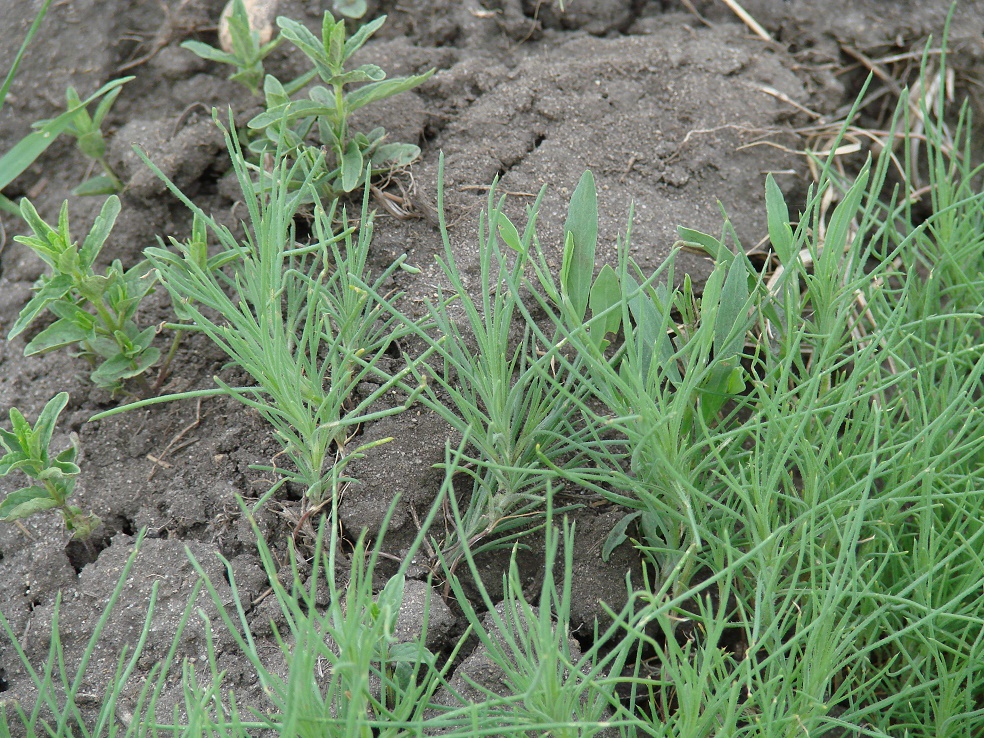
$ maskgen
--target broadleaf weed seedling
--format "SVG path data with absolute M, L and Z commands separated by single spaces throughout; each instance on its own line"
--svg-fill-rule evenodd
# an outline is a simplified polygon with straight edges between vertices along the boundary
M 0 504 L 0 520 L 17 520 L 48 510 L 56 510 L 61 513 L 67 530 L 77 539 L 86 539 L 100 524 L 100 519 L 92 513 L 87 513 L 69 503 L 80 470 L 75 462 L 78 456 L 77 439 L 66 449 L 52 457 L 49 447 L 58 417 L 68 402 L 68 394 L 63 392 L 54 396 L 45 406 L 33 428 L 17 408 L 10 409 L 11 431 L 0 428 L 0 443 L 7 452 L 0 460 L 0 477 L 19 470 L 36 483 L 9 493 Z
M 419 147 L 413 144 L 384 142 L 385 130 L 377 128 L 367 134 L 350 130 L 349 119 L 354 112 L 364 106 L 409 90 L 421 84 L 433 74 L 434 70 L 418 75 L 389 79 L 381 68 L 373 64 L 364 64 L 350 70 L 345 69 L 346 63 L 385 22 L 386 15 L 369 22 L 347 38 L 344 19 L 335 20 L 331 13 L 325 12 L 320 40 L 303 25 L 286 17 L 277 18 L 283 36 L 307 56 L 324 85 L 317 85 L 308 92 L 308 99 L 292 101 L 290 97 L 294 91 L 269 75 L 264 82 L 267 110 L 250 120 L 247 126 L 259 136 L 250 146 L 251 151 L 262 154 L 278 150 L 286 143 L 292 156 L 303 165 L 296 173 L 300 180 L 307 179 L 316 165 L 323 146 L 331 154 L 327 170 L 318 173 L 312 183 L 324 198 L 351 192 L 367 183 L 367 167 L 374 173 L 395 169 L 408 164 L 420 155 Z M 307 143 L 310 135 L 316 136 L 317 144 Z M 354 89 L 345 89 L 354 84 L 360 85 Z
M 199 41 L 187 40 L 181 43 L 181 47 L 206 60 L 233 66 L 235 70 L 228 78 L 240 83 L 249 89 L 252 94 L 257 95 L 264 76 L 263 60 L 280 44 L 282 38 L 279 34 L 264 45 L 260 43 L 259 33 L 251 28 L 248 12 L 242 0 L 234 0 L 232 12 L 229 18 L 229 27 L 232 49 L 228 52 L 218 49 Z
M 93 115 L 90 115 L 74 87 L 68 86 L 66 93 L 67 110 L 75 111 L 64 131 L 76 139 L 77 147 L 83 154 L 101 167 L 104 174 L 90 178 L 72 190 L 72 194 L 79 196 L 107 195 L 122 192 L 123 184 L 105 157 L 106 147 L 105 137 L 101 129 L 103 121 L 122 90 L 122 85 L 135 77 L 126 77 L 114 81 L 117 84 L 102 97 Z M 35 129 L 43 129 L 53 121 L 43 120 L 32 125 Z
M 33 231 L 33 236 L 18 236 L 14 239 L 30 248 L 51 268 L 51 274 L 42 276 L 35 285 L 35 293 L 11 328 L 8 338 L 12 339 L 22 332 L 46 309 L 59 318 L 32 339 L 25 348 L 25 356 L 77 344 L 81 347 L 83 356 L 97 367 L 89 376 L 98 386 L 114 390 L 122 388 L 126 379 L 135 378 L 144 391 L 150 390 L 144 374 L 160 358 L 160 351 L 152 345 L 155 327 L 139 328 L 134 319 L 141 300 L 153 290 L 156 279 L 145 261 L 125 271 L 119 260 L 115 260 L 103 275 L 95 274 L 93 266 L 112 229 L 120 210 L 120 199 L 114 195 L 106 200 L 89 233 L 81 245 L 72 239 L 69 227 L 67 200 L 63 205 L 56 228 L 42 220 L 32 204 L 25 197 L 21 202 L 21 214 Z

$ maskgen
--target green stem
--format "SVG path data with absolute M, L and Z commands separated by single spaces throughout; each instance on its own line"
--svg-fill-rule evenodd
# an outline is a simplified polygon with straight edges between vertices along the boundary
M 105 174 L 111 179 L 116 192 L 122 192 L 124 185 L 104 157 L 99 157 L 97 161 L 101 166 Z

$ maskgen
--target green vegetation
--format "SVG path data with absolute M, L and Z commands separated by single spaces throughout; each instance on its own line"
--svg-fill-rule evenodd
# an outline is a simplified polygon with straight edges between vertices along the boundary
M 134 78 L 128 77 L 116 80 L 118 84 L 106 93 L 99 102 L 94 114 L 90 116 L 74 87 L 68 86 L 66 93 L 67 109 L 76 111 L 64 131 L 76 139 L 77 146 L 84 155 L 100 165 L 104 174 L 95 176 L 73 189 L 72 194 L 83 196 L 102 195 L 122 192 L 123 184 L 105 158 L 106 142 L 101 127 L 104 120 L 122 89 L 122 84 Z M 38 121 L 33 127 L 43 130 L 53 121 Z
M 229 79 L 243 84 L 255 95 L 259 94 L 259 88 L 264 76 L 263 60 L 278 46 L 282 39 L 280 34 L 265 44 L 260 43 L 258 32 L 251 28 L 248 13 L 242 0 L 235 0 L 229 20 L 229 31 L 233 50 L 226 52 L 195 40 L 184 41 L 180 46 L 206 60 L 233 66 L 234 70 Z
M 328 509 L 312 551 L 290 551 L 289 569 L 276 560 L 247 508 L 273 595 L 285 621 L 276 660 L 260 654 L 231 564 L 225 561 L 232 598 L 224 598 L 203 567 L 168 656 L 149 673 L 125 735 L 308 736 L 637 736 L 668 737 L 829 735 L 838 730 L 871 736 L 978 736 L 984 729 L 984 494 L 984 419 L 980 408 L 984 363 L 984 203 L 967 105 L 949 129 L 921 101 L 923 162 L 904 144 L 903 187 L 919 167 L 928 173 L 932 211 L 916 224 L 910 193 L 889 185 L 890 147 L 848 180 L 835 176 L 829 157 L 802 205 L 788 203 L 771 176 L 764 183 L 772 254 L 761 268 L 750 261 L 727 220 L 719 237 L 683 228 L 675 252 L 651 275 L 631 259 L 631 213 L 616 266 L 594 270 L 599 212 L 592 174 L 586 172 L 570 200 L 560 273 L 554 277 L 536 231 L 539 198 L 519 229 L 492 188 L 478 231 L 480 275 L 475 290 L 466 290 L 442 215 L 442 272 L 452 292 L 438 294 L 420 321 L 406 317 L 386 281 L 405 265 L 403 256 L 376 276 L 368 270 L 372 222 L 365 194 L 357 227 L 324 195 L 351 192 L 371 177 L 379 139 L 348 132 L 347 115 L 358 106 L 417 85 L 424 76 L 384 82 L 372 64 L 345 73 L 343 63 L 382 22 L 374 21 L 351 36 L 326 13 L 322 39 L 282 18 L 283 35 L 308 55 L 326 86 L 297 102 L 267 76 L 267 111 L 250 124 L 265 133 L 273 168 L 258 172 L 231 131 L 225 137 L 249 216 L 242 241 L 167 183 L 196 216 L 191 239 L 146 250 L 152 267 L 93 276 L 90 268 L 120 208 L 112 196 L 80 249 L 70 241 L 65 208 L 55 230 L 25 201 L 22 211 L 36 235 L 23 238 L 52 268 L 14 328 L 21 332 L 46 306 L 60 319 L 28 344 L 32 352 L 74 343 L 107 360 L 95 374 L 115 382 L 138 375 L 157 358 L 136 327 L 106 320 L 129 319 L 156 276 L 169 289 L 181 331 L 199 331 L 216 343 L 253 382 L 176 396 L 231 395 L 272 424 L 290 463 L 257 506 L 290 481 L 305 490 L 305 512 Z M 349 460 L 372 449 L 351 439 L 353 427 L 401 411 L 419 399 L 461 436 L 445 450 L 443 485 L 408 553 L 381 578 L 383 535 L 370 544 L 361 535 L 342 575 L 337 503 Z M 628 604 L 572 644 L 573 527 L 558 509 L 561 487 L 618 504 L 625 514 L 604 543 L 604 554 L 630 539 L 645 560 L 641 580 L 626 579 Z M 0 620 L 40 694 L 24 725 L 57 737 L 117 735 L 117 699 L 148 638 L 154 599 L 134 651 L 121 653 L 94 725 L 84 725 L 77 702 L 85 668 L 128 574 L 126 570 L 72 680 L 63 662 L 56 612 L 49 658 L 39 674 L 31 667 L 6 618 Z M 44 484 L 13 492 L 0 505 L 4 519 L 59 508 L 76 536 L 98 521 L 66 505 L 78 470 L 73 447 L 50 459 L 47 448 L 66 394 L 51 399 L 33 428 L 13 409 L 0 474 L 18 468 Z M 406 577 L 420 550 L 434 552 L 433 570 L 468 626 L 448 652 L 433 653 L 421 632 L 401 642 L 395 633 Z M 525 590 L 514 552 L 497 604 L 475 555 L 517 540 L 534 525 L 545 530 L 544 580 Z M 225 683 L 215 645 L 218 627 L 253 667 L 267 700 L 247 714 Z M 178 665 L 173 656 L 202 589 L 212 598 L 215 616 L 202 615 L 207 658 Z M 502 677 L 493 690 L 450 674 L 475 641 Z M 715 265 L 701 292 L 675 273 L 680 249 L 704 251 Z M 384 371 L 383 352 L 408 336 L 422 347 L 398 372 Z M 157 704 L 165 684 L 181 680 L 184 704 L 167 716 Z M 890 132 L 911 141 L 910 102 L 904 94 Z M 316 125 L 330 151 L 300 143 Z M 302 212 L 311 219 L 308 236 L 295 225 Z M 300 555 L 312 562 L 311 578 L 301 575 Z
M 72 240 L 69 228 L 67 201 L 63 205 L 56 229 L 44 222 L 26 197 L 21 202 L 21 215 L 34 232 L 34 236 L 18 236 L 14 239 L 28 246 L 51 268 L 51 274 L 42 276 L 35 286 L 35 295 L 22 311 L 7 336 L 13 338 L 22 332 L 46 309 L 59 318 L 35 336 L 25 348 L 25 356 L 78 344 L 84 357 L 97 367 L 90 375 L 93 382 L 99 386 L 115 390 L 121 388 L 125 379 L 135 378 L 146 391 L 147 383 L 144 374 L 160 357 L 160 351 L 151 345 L 155 334 L 154 326 L 141 330 L 133 320 L 141 301 L 153 288 L 156 278 L 145 262 L 125 270 L 116 259 L 103 275 L 95 274 L 93 266 L 120 212 L 120 200 L 114 195 L 106 200 L 89 233 L 81 245 Z
M 385 142 L 385 131 L 381 127 L 366 133 L 350 131 L 349 119 L 357 109 L 417 87 L 433 74 L 433 70 L 419 75 L 389 79 L 381 68 L 373 64 L 364 64 L 350 70 L 345 69 L 346 63 L 385 22 L 385 15 L 362 26 L 352 36 L 347 36 L 344 19 L 336 20 L 326 11 L 320 39 L 300 23 L 284 17 L 277 18 L 283 36 L 306 55 L 315 68 L 310 76 L 301 78 L 305 83 L 317 75 L 326 86 L 316 85 L 309 90 L 308 99 L 292 100 L 291 95 L 299 88 L 296 83 L 286 86 L 268 74 L 264 83 L 267 110 L 249 121 L 248 127 L 258 137 L 249 147 L 256 153 L 270 153 L 286 149 L 300 167 L 292 171 L 298 183 L 309 180 L 320 197 L 329 198 L 351 192 L 367 183 L 369 174 L 406 166 L 420 155 L 420 148 L 413 144 Z M 322 172 L 318 162 L 324 146 L 331 155 L 328 167 Z M 354 83 L 360 86 L 346 91 Z M 315 143 L 307 141 L 313 134 Z
M 98 152 L 98 159 L 103 164 L 99 125 L 114 100 L 120 86 L 132 78 L 121 78 L 108 83 L 83 101 L 79 100 L 73 89 L 69 88 L 68 109 L 53 119 L 40 122 L 34 126 L 39 129 L 26 136 L 0 157 L 0 191 L 12 182 L 32 165 L 63 131 L 73 130 L 79 139 L 80 148 L 89 155 Z M 27 48 L 39 29 L 52 0 L 44 0 L 0 88 L 0 108 L 1 110 Z M 20 215 L 20 208 L 8 198 L 0 194 L 0 208 L 14 215 Z M 86 106 L 102 97 L 104 98 L 99 107 L 102 115 L 97 111 L 96 118 L 90 119 L 85 110 Z M 109 176 L 108 165 L 104 165 Z M 86 143 L 83 148 L 83 135 Z
M 33 428 L 17 408 L 10 409 L 11 432 L 0 428 L 0 443 L 7 452 L 0 460 L 0 478 L 18 469 L 36 483 L 8 494 L 0 504 L 0 520 L 10 521 L 20 519 L 45 510 L 58 510 L 63 516 L 67 530 L 76 538 L 85 539 L 100 523 L 99 517 L 68 504 L 68 500 L 74 489 L 80 469 L 76 464 L 78 448 L 74 437 L 72 445 L 52 458 L 49 447 L 58 417 L 68 402 L 68 394 L 61 391 L 46 404 Z

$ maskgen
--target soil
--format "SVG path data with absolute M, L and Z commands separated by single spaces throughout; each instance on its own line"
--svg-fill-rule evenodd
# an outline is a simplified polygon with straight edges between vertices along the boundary
M 568 0 L 566 13 L 541 0 L 375 0 L 368 17 L 388 12 L 389 21 L 359 55 L 393 76 L 438 69 L 419 89 L 360 111 L 357 127 L 385 126 L 392 141 L 417 142 L 424 153 L 403 181 L 426 218 L 398 219 L 380 208 L 372 252 L 376 271 L 404 252 L 421 274 L 400 273 L 393 285 L 408 293 L 402 308 L 416 314 L 441 281 L 434 257 L 443 247 L 430 210 L 436 200 L 438 157 L 444 152 L 446 207 L 454 254 L 469 287 L 477 281 L 476 221 L 495 176 L 518 222 L 535 193 L 549 184 L 539 217 L 540 237 L 558 260 L 567 199 L 586 167 L 597 177 L 600 203 L 600 255 L 610 261 L 634 202 L 632 254 L 645 270 L 659 266 L 677 238 L 677 225 L 720 234 L 724 209 L 747 249 L 765 238 L 764 177 L 770 171 L 794 203 L 810 181 L 802 155 L 807 128 L 835 121 L 853 101 L 863 74 L 856 51 L 869 59 L 921 49 L 928 35 L 940 36 L 949 0 L 926 2 L 745 0 L 744 6 L 774 39 L 757 39 L 723 4 L 709 0 Z M 121 694 L 122 713 L 131 708 L 145 677 L 167 650 L 197 577 L 188 555 L 195 556 L 228 603 L 231 595 L 218 553 L 230 560 L 261 654 L 278 652 L 269 623 L 276 616 L 253 533 L 235 498 L 257 499 L 272 481 L 249 465 L 268 464 L 280 448 L 262 419 L 228 398 L 165 404 L 91 423 L 89 417 L 122 401 L 90 385 L 86 363 L 64 351 L 25 359 L 25 337 L 4 338 L 43 269 L 40 260 L 10 238 L 24 227 L 5 214 L 6 245 L 0 253 L 0 417 L 15 405 L 33 419 L 51 396 L 65 389 L 71 396 L 52 447 L 63 448 L 74 431 L 84 451 L 76 504 L 97 513 L 106 524 L 91 543 L 71 542 L 56 516 L 35 516 L 18 525 L 0 524 L 0 610 L 36 668 L 47 658 L 55 610 L 68 664 L 77 663 L 142 528 L 147 536 L 89 665 L 82 690 L 95 702 L 116 670 L 118 653 L 140 633 L 153 589 L 157 600 L 147 649 Z M 0 151 L 7 151 L 37 120 L 58 114 L 68 83 L 86 95 L 121 74 L 134 74 L 109 117 L 110 159 L 126 183 L 122 214 L 101 259 L 133 264 L 159 237 L 186 238 L 191 215 L 131 151 L 137 143 L 192 200 L 230 226 L 236 222 L 229 159 L 208 110 L 232 106 L 241 122 L 259 108 L 246 90 L 225 79 L 226 72 L 178 47 L 189 37 L 215 44 L 222 0 L 77 0 L 53 5 L 0 114 Z M 340 512 L 346 536 L 378 535 L 384 510 L 401 496 L 382 549 L 399 560 L 416 532 L 412 511 L 424 515 L 443 477 L 432 465 L 442 461 L 449 428 L 426 410 L 416 408 L 363 428 L 364 439 L 393 437 L 348 470 L 362 483 L 347 490 Z M 589 634 L 601 600 L 618 609 L 624 601 L 626 571 L 639 579 L 640 559 L 628 543 L 603 562 L 600 546 L 622 513 L 609 506 L 577 510 L 573 625 Z M 12 198 L 27 194 L 49 221 L 67 198 L 74 235 L 85 234 L 101 203 L 69 196 L 90 166 L 65 138 L 4 192 Z M 166 391 L 212 387 L 212 376 L 235 378 L 220 351 L 200 337 L 182 343 Z M 950 63 L 964 76 L 981 77 L 984 1 L 961 2 L 953 28 Z M 282 562 L 302 505 L 297 494 L 285 489 L 258 514 L 258 528 Z M 242 704 L 263 702 L 250 665 L 217 628 L 220 665 Z M 34 688 L 10 642 L 0 638 L 0 701 L 33 705 Z M 40 3 L 0 0 L 6 40 L 0 49 L 0 70 L 7 69 Z M 317 30 L 328 1 L 280 0 L 279 11 Z M 455 610 L 432 611 L 430 645 L 441 650 L 463 626 Z M 179 642 L 178 658 L 205 659 L 206 639 L 201 619 L 193 618 Z M 408 634 L 428 592 L 426 567 L 420 565 L 404 616 Z M 267 70 L 285 80 L 304 70 L 286 43 L 268 61 Z M 140 324 L 162 323 L 172 315 L 165 291 L 158 290 L 141 310 Z M 535 536 L 520 565 L 532 584 L 544 575 Z M 708 273 L 708 262 L 683 253 L 676 273 L 689 272 L 697 286 Z M 502 555 L 482 558 L 483 579 L 493 591 L 505 564 Z M 177 677 L 164 693 L 164 705 L 181 697 Z M 19 486 L 13 475 L 0 479 L 0 495 Z M 214 616 L 212 601 L 200 594 L 200 606 Z M 156 341 L 165 352 L 170 337 L 165 330 Z

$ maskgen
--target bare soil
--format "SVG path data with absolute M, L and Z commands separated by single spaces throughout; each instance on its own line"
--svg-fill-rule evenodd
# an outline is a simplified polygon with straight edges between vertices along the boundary
M 476 223 L 494 176 L 518 220 L 543 184 L 550 185 L 539 218 L 541 239 L 558 255 L 567 199 L 583 170 L 592 168 L 599 186 L 602 256 L 610 260 L 634 202 L 633 255 L 645 269 L 657 267 L 672 248 L 678 225 L 720 234 L 723 207 L 747 249 L 765 237 L 764 177 L 770 171 L 795 203 L 809 182 L 801 150 L 810 127 L 836 120 L 853 101 L 865 72 L 855 52 L 872 59 L 921 49 L 929 33 L 939 39 L 949 2 L 746 0 L 743 5 L 774 37 L 770 43 L 757 38 L 722 4 L 708 0 L 568 0 L 566 14 L 539 0 L 376 0 L 369 17 L 388 12 L 389 21 L 360 54 L 394 75 L 439 70 L 419 89 L 359 112 L 362 130 L 384 125 L 394 141 L 419 142 L 423 156 L 400 181 L 422 217 L 400 219 L 379 208 L 373 251 L 376 271 L 404 252 L 421 274 L 400 273 L 393 285 L 407 292 L 404 309 L 417 314 L 441 280 L 434 258 L 442 246 L 433 216 L 439 153 L 445 156 L 447 213 L 455 256 L 468 282 L 478 280 Z M 86 364 L 65 351 L 24 359 L 25 336 L 4 339 L 43 268 L 38 258 L 10 238 L 24 226 L 5 215 L 6 244 L 0 253 L 0 418 L 14 405 L 33 418 L 53 394 L 66 389 L 71 397 L 53 446 L 63 448 L 71 431 L 79 434 L 84 454 L 77 503 L 102 517 L 105 528 L 89 543 L 71 542 L 55 516 L 36 516 L 19 525 L 0 524 L 0 608 L 35 666 L 46 658 L 58 591 L 61 641 L 70 665 L 78 659 L 142 527 L 150 532 L 88 671 L 83 693 L 100 695 L 116 669 L 118 652 L 139 634 L 153 585 L 157 587 L 157 612 L 146 656 L 123 692 L 123 705 L 131 705 L 152 665 L 167 649 L 196 577 L 185 552 L 191 552 L 229 596 L 218 552 L 230 560 L 262 653 L 277 653 L 269 622 L 277 617 L 249 526 L 234 498 L 256 499 L 272 482 L 249 465 L 270 463 L 279 446 L 262 419 L 227 398 L 159 405 L 90 424 L 88 418 L 123 401 L 91 386 Z M 132 74 L 109 120 L 111 160 L 127 183 L 122 214 L 102 259 L 134 264 L 157 237 L 187 237 L 191 215 L 137 159 L 130 148 L 137 143 L 197 204 L 231 226 L 236 220 L 229 160 L 209 110 L 231 106 L 243 122 L 259 104 L 219 69 L 177 46 L 188 37 L 216 44 L 216 22 L 224 0 L 75 0 L 53 4 L 0 116 L 0 152 L 27 133 L 31 122 L 57 114 L 69 83 L 85 95 L 121 74 Z M 383 513 L 397 494 L 401 499 L 383 550 L 400 559 L 416 531 L 411 508 L 422 516 L 437 492 L 448 427 L 425 410 L 416 409 L 362 428 L 364 439 L 394 437 L 349 470 L 362 482 L 344 496 L 340 514 L 347 537 L 378 533 Z M 605 563 L 600 548 L 621 512 L 600 504 L 578 510 L 574 624 L 589 632 L 601 599 L 617 609 L 624 599 L 624 574 L 642 566 L 632 546 L 624 545 Z M 68 195 L 85 176 L 89 165 L 68 139 L 57 142 L 31 170 L 5 191 L 10 198 L 28 194 L 48 220 L 68 198 L 74 234 L 85 234 L 101 203 Z M 203 338 L 191 338 L 179 350 L 166 391 L 212 387 L 212 376 L 235 378 L 223 355 Z M 984 1 L 962 2 L 954 25 L 951 63 L 971 77 L 980 77 Z M 263 534 L 282 561 L 302 504 L 298 495 L 287 489 L 269 503 L 258 520 Z M 33 705 L 33 688 L 11 644 L 0 638 L 0 699 Z M 0 51 L 0 70 L 6 70 L 40 2 L 0 0 L 6 33 Z M 252 671 L 227 638 L 219 638 L 220 666 L 244 702 L 261 701 Z M 317 30 L 328 1 L 281 0 L 279 11 Z M 266 66 L 283 80 L 303 71 L 299 57 L 284 43 Z M 181 641 L 179 657 L 205 658 L 204 628 L 193 618 Z M 171 319 L 167 293 L 158 289 L 141 313 L 141 325 Z M 461 626 L 450 609 L 438 625 L 432 612 L 432 646 L 441 649 Z M 543 576 L 536 540 L 520 560 L 532 584 Z M 709 265 L 683 254 L 677 264 L 699 284 Z M 504 557 L 482 559 L 490 588 L 500 581 Z M 14 476 L 0 479 L 0 495 L 17 488 Z M 423 583 L 429 574 L 423 563 L 414 570 Z M 157 339 L 164 351 L 171 337 L 165 330 Z

